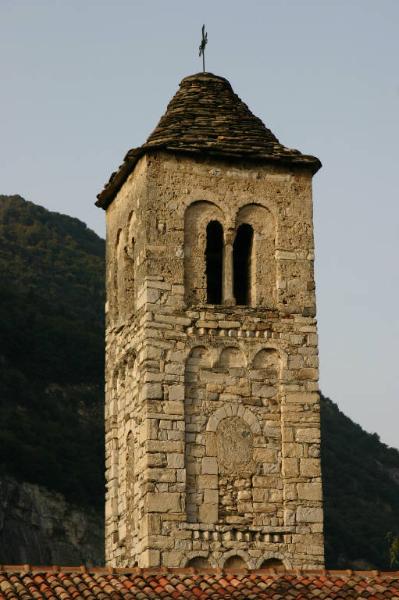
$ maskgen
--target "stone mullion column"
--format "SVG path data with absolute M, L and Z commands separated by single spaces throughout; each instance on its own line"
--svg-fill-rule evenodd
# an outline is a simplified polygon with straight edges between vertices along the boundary
M 233 239 L 234 231 L 227 231 L 225 238 L 225 243 L 223 261 L 223 304 L 231 305 L 235 305 L 235 300 L 233 292 Z

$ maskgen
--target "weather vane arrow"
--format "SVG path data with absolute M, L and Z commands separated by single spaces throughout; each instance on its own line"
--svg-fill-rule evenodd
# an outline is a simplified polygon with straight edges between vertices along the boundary
M 203 72 L 205 72 L 205 48 L 207 44 L 208 40 L 208 35 L 206 31 L 205 30 L 205 25 L 203 25 L 202 28 L 202 39 L 199 48 L 199 56 L 202 56 L 203 60 Z

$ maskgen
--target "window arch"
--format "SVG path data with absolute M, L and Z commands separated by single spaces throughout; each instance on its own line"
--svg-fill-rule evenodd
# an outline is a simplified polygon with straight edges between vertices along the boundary
M 280 571 L 286 570 L 283 562 L 281 559 L 272 557 L 273 558 L 266 559 L 262 562 L 259 568 L 262 569 L 274 569 Z
M 198 569 L 207 568 L 211 567 L 210 566 L 208 559 L 204 556 L 195 556 L 187 561 L 186 566 L 186 567 L 190 567 Z
M 233 282 L 234 280 L 233 291 L 237 305 L 247 305 L 251 304 L 251 286 L 252 254 L 253 232 L 252 226 L 246 223 L 242 223 L 238 228 L 233 247 Z
M 223 256 L 224 250 L 223 227 L 218 221 L 213 220 L 208 223 L 206 230 L 206 247 L 205 251 L 206 277 L 207 304 L 221 304 L 222 300 L 223 278 Z
M 246 569 L 247 565 L 245 561 L 241 556 L 237 555 L 233 555 L 233 556 L 228 557 L 223 566 L 224 569 Z

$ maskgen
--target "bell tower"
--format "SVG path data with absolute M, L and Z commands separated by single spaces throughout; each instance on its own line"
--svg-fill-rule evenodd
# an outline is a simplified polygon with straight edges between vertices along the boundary
M 228 81 L 209 72 L 185 77 L 160 122 L 143 147 L 131 149 L 98 198 L 97 205 L 106 210 L 107 229 L 106 428 L 106 560 L 112 566 L 197 566 L 257 568 L 270 565 L 292 568 L 321 568 L 324 563 L 318 380 L 318 351 L 313 264 L 312 177 L 321 166 L 318 159 L 284 147 L 233 91 Z

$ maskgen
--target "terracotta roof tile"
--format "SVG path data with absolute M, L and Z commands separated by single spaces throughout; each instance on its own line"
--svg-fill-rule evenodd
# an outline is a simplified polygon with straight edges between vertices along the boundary
M 83 568 L 29 567 L 25 566 L 0 567 L 0 600 L 28 600 L 34 598 L 42 600 L 131 600 L 180 599 L 221 600 L 226 599 L 297 600 L 311 599 L 324 600 L 345 600 L 350 598 L 376 600 L 399 599 L 399 572 L 382 573 L 375 571 L 356 572 L 350 571 L 312 571 L 306 572 L 294 571 L 276 572 L 271 570 L 243 571 L 205 569 L 201 572 L 190 569 L 95 569 L 88 571 Z
M 124 161 L 117 171 L 113 174 L 101 193 L 97 197 L 97 205 L 103 208 L 108 206 L 142 155 L 157 150 L 194 155 L 201 155 L 223 158 L 255 160 L 262 162 L 278 162 L 286 164 L 304 166 L 315 172 L 320 168 L 321 164 L 316 157 L 301 154 L 298 150 L 289 149 L 282 145 L 271 131 L 263 123 L 260 119 L 252 114 L 248 107 L 234 92 L 226 79 L 209 73 L 200 73 L 183 79 L 177 92 L 168 105 L 167 109 L 153 132 L 141 147 L 131 149 L 126 155 Z

